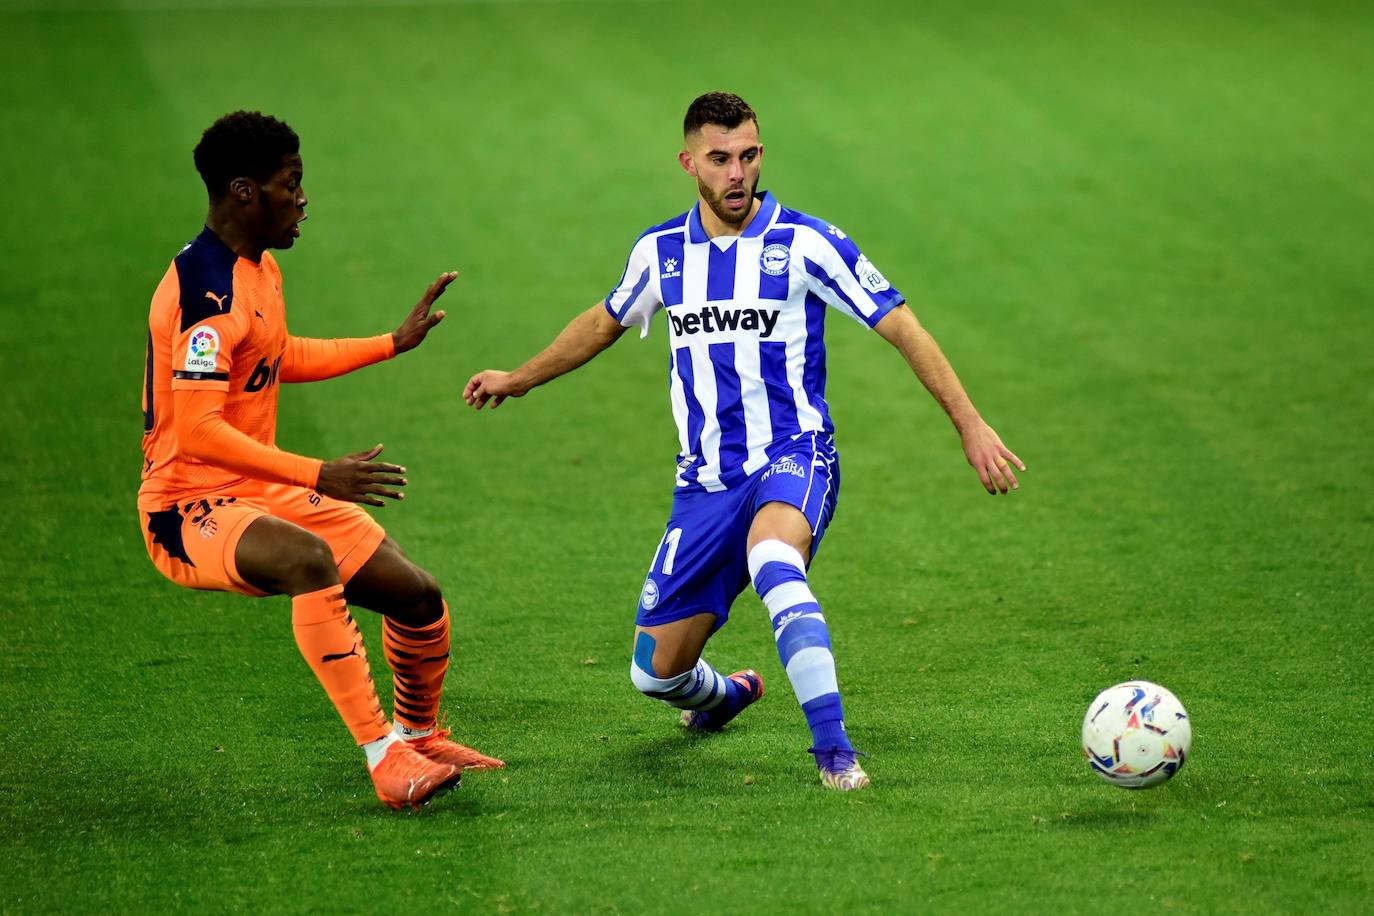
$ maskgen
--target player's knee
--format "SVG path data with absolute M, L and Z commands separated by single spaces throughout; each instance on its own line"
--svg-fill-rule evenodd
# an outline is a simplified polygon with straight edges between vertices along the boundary
M 394 610 L 386 615 L 403 625 L 414 628 L 426 627 L 438 621 L 443 615 L 445 607 L 442 591 L 436 579 L 427 571 L 413 564 L 410 569 L 410 580 Z
M 674 653 L 660 647 L 653 657 L 652 670 L 655 676 L 662 678 L 678 677 L 692 670 L 696 663 L 696 659 L 680 657 L 681 653 Z
M 419 599 L 416 603 L 414 611 L 417 626 L 425 626 L 433 623 L 442 617 L 445 607 L 442 591 L 436 579 L 427 570 L 417 567 Z
M 652 697 L 656 697 L 678 685 L 691 669 L 691 665 L 682 671 L 672 670 L 678 666 L 668 652 L 664 651 L 648 632 L 640 632 L 637 637 L 630 672 L 631 681 L 640 692 Z
M 303 532 L 297 543 L 293 544 L 289 556 L 286 579 L 296 593 L 324 588 L 339 582 L 338 569 L 328 543 L 316 536 Z

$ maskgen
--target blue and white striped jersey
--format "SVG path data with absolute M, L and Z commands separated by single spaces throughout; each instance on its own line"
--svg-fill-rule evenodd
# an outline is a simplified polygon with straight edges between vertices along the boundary
M 639 325 L 644 338 L 654 315 L 662 308 L 668 314 L 670 346 L 670 400 L 679 433 L 677 487 L 718 491 L 732 487 L 771 462 L 770 455 L 804 432 L 834 432 L 824 396 L 826 373 L 823 333 L 827 305 L 870 327 L 905 300 L 843 232 L 827 222 L 780 206 L 770 193 L 764 193 L 757 213 L 741 236 L 708 237 L 699 218 L 699 203 L 690 211 L 643 233 L 634 245 L 620 284 L 606 296 L 605 307 L 623 326 Z

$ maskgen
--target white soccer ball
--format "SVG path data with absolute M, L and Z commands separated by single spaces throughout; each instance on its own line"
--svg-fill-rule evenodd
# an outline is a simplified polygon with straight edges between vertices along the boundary
M 1172 693 L 1159 685 L 1144 681 L 1131 681 L 1108 688 L 1096 697 L 1086 712 L 1082 728 L 1082 749 L 1094 772 L 1113 785 L 1135 789 L 1152 787 L 1164 783 L 1183 767 L 1191 744 L 1191 726 L 1186 710 Z

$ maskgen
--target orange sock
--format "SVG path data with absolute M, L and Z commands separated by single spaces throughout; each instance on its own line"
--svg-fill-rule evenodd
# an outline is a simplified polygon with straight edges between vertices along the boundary
M 450 643 L 450 620 L 447 605 L 444 601 L 442 617 L 423 628 L 408 628 L 388 618 L 383 623 L 384 648 L 387 660 L 393 671 L 395 694 L 394 718 L 399 726 L 419 730 L 431 729 L 435 726 L 443 683 L 448 667 Z
M 342 584 L 295 596 L 292 601 L 292 622 L 297 645 L 317 677 L 357 743 L 362 745 L 386 736 L 390 729 L 375 691 L 360 630 L 346 609 Z

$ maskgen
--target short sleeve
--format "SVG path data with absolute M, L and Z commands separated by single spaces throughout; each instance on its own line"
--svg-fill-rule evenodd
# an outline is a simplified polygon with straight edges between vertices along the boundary
M 821 228 L 812 227 L 813 244 L 808 246 L 805 262 L 809 286 L 833 307 L 871 328 L 875 326 L 889 311 L 905 302 L 904 296 L 894 288 L 878 269 L 859 249 L 848 235 L 833 225 L 825 225 Z
M 646 337 L 653 315 L 663 306 L 654 274 L 656 269 L 655 244 L 653 238 L 647 235 L 640 238 L 632 249 L 620 282 L 605 298 L 605 308 L 623 327 L 640 326 L 640 337 Z

